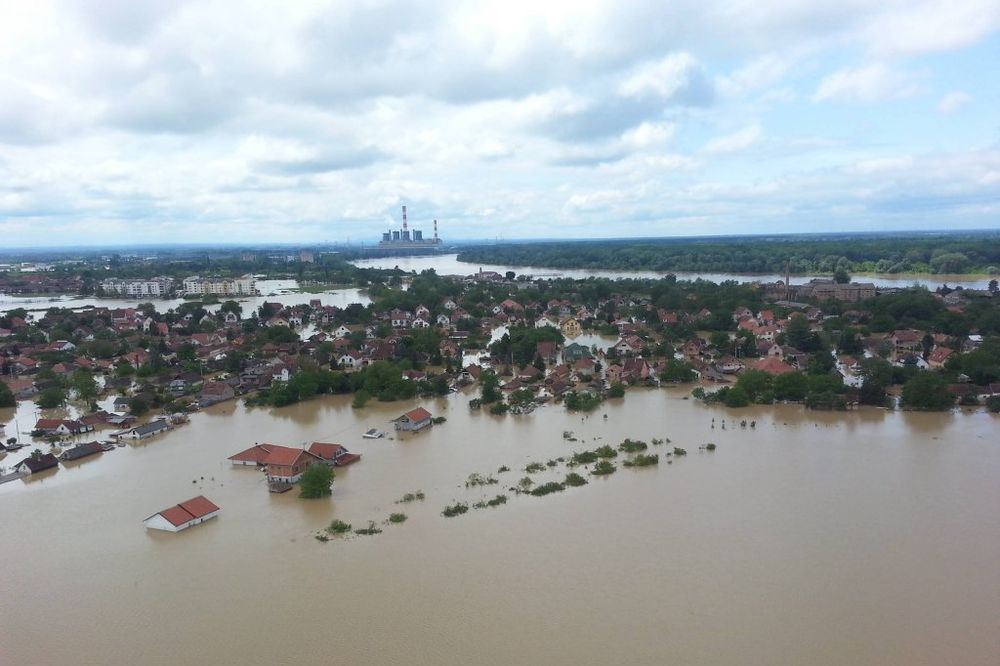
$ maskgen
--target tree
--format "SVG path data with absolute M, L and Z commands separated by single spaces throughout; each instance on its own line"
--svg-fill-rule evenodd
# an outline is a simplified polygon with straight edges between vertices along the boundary
M 834 273 L 834 281 L 839 284 L 845 284 L 850 283 L 851 277 L 847 270 L 842 267 L 838 267 Z
M 7 407 L 16 407 L 16 398 L 13 393 L 7 385 L 6 383 L 0 382 L 0 408 Z
M 76 391 L 78 399 L 89 404 L 98 396 L 98 386 L 92 374 L 88 370 L 80 369 L 74 372 L 70 380 L 70 387 Z
M 613 398 L 623 398 L 625 394 L 625 389 L 624 385 L 620 382 L 613 382 L 610 386 L 608 392 L 608 397 Z
M 334 473 L 331 467 L 322 463 L 316 463 L 309 466 L 302 474 L 300 480 L 300 498 L 312 499 L 331 495 L 334 478 Z
M 742 373 L 737 381 L 736 387 L 751 401 L 767 403 L 772 401 L 769 398 L 773 397 L 773 377 L 769 374 L 759 370 L 749 369 Z
M 66 403 L 66 394 L 64 390 L 58 387 L 54 387 L 45 390 L 40 394 L 37 402 L 40 408 L 46 409 L 59 407 Z
M 954 404 L 955 398 L 948 390 L 947 382 L 941 375 L 925 371 L 916 373 L 912 378 L 903 385 L 902 398 L 902 405 L 908 409 L 927 411 L 942 411 L 950 409 Z
M 482 404 L 488 404 L 503 399 L 499 389 L 500 379 L 493 371 L 484 370 L 480 376 Z
M 796 312 L 789 318 L 789 322 L 785 333 L 787 344 L 794 348 L 803 351 L 810 351 L 813 346 L 812 341 L 813 334 L 810 329 L 809 323 L 805 316 Z
M 796 402 L 804 400 L 809 389 L 809 380 L 805 374 L 798 372 L 790 372 L 777 376 L 774 380 L 774 394 L 776 399 L 781 400 L 796 401 Z
M 139 416 L 145 413 L 149 408 L 149 406 L 145 399 L 136 396 L 129 399 L 128 403 L 129 405 L 129 412 L 135 416 Z
M 238 317 L 242 317 L 242 306 L 238 302 L 231 300 L 227 300 L 220 305 L 219 312 L 222 313 L 231 312 Z
M 691 366 L 686 362 L 671 358 L 667 360 L 666 365 L 658 378 L 663 382 L 680 383 L 694 381 L 695 374 Z
M 730 340 L 729 333 L 724 331 L 713 331 L 710 336 L 710 342 L 713 347 L 720 350 L 725 350 L 729 348 Z

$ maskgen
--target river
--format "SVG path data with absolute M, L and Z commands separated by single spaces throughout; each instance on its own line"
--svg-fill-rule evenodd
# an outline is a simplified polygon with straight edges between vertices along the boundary
M 562 269 L 459 262 L 456 254 L 443 254 L 434 256 L 386 257 L 353 261 L 354 265 L 365 268 L 393 269 L 397 267 L 405 271 L 421 271 L 431 269 L 442 275 L 469 275 L 480 270 L 497 272 L 502 275 L 509 271 L 531 275 L 537 278 L 560 278 L 583 279 L 592 277 L 616 279 L 630 278 L 659 279 L 671 273 L 681 280 L 694 280 L 699 279 L 719 283 L 725 281 L 750 282 L 773 282 L 784 279 L 784 275 L 772 274 L 755 275 L 732 273 L 705 272 L 699 273 L 667 271 L 628 271 L 593 269 Z M 908 287 L 917 285 L 935 289 L 943 284 L 955 287 L 986 289 L 990 278 L 964 275 L 855 275 L 854 280 L 874 283 L 877 287 Z M 830 276 L 792 276 L 792 284 L 800 284 L 817 277 Z
M 986 413 L 916 414 L 867 410 L 834 415 L 785 406 L 728 411 L 687 400 L 688 389 L 635 390 L 584 418 L 551 405 L 526 416 L 495 417 L 467 410 L 468 393 L 420 403 L 448 422 L 404 439 L 363 440 L 360 435 L 419 403 L 377 403 L 352 411 L 349 396 L 327 397 L 277 410 L 251 409 L 229 402 L 193 415 L 188 426 L 31 479 L 0 485 L 0 558 L 3 574 L 1 664 L 217 664 L 332 663 L 355 664 L 635 664 L 996 665 L 1000 608 L 1000 447 L 996 443 L 997 418 Z M 438 514 L 446 504 L 492 496 L 524 475 L 524 465 L 625 438 L 669 437 L 690 454 L 669 465 L 617 473 L 548 497 L 513 496 L 507 505 L 447 519 Z M 260 472 L 230 466 L 225 457 L 259 440 L 295 445 L 314 440 L 339 441 L 364 459 L 337 474 L 333 498 L 311 501 L 268 493 Z M 202 492 L 223 508 L 219 519 L 178 534 L 145 532 L 140 521 L 152 513 Z M 319 543 L 311 535 L 337 517 L 359 526 L 402 509 L 410 519 L 375 536 Z M 500 486 L 466 490 L 463 482 L 471 472 L 494 473 L 503 464 L 511 467 Z M 421 488 L 427 500 L 399 506 L 393 500 Z M 733 428 L 733 418 L 756 418 L 756 430 Z M 562 466 L 534 479 L 562 478 Z M 709 440 L 719 445 L 714 453 L 698 451 Z M 567 429 L 582 442 L 565 441 Z
M 247 316 L 265 302 L 276 302 L 286 306 L 307 303 L 311 300 L 319 300 L 323 306 L 345 307 L 353 303 L 367 304 L 371 302 L 364 290 L 353 288 L 333 289 L 317 293 L 299 292 L 297 280 L 260 280 L 256 282 L 260 296 L 235 298 L 242 306 Z M 151 302 L 160 313 L 175 308 L 184 303 L 191 302 L 181 298 L 167 299 L 99 298 L 91 296 L 59 295 L 47 296 L 20 296 L 0 294 L 0 314 L 15 308 L 23 308 L 35 312 L 43 312 L 52 307 L 79 309 L 90 307 L 125 308 L 134 307 L 143 302 Z M 206 311 L 215 312 L 226 298 L 220 298 L 220 303 L 206 306 Z

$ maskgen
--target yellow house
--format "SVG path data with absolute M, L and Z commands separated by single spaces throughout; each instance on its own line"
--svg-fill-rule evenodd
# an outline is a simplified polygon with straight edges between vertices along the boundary
M 562 322 L 560 326 L 563 335 L 568 338 L 574 338 L 580 336 L 582 333 L 582 327 L 580 323 L 577 319 L 571 317 Z

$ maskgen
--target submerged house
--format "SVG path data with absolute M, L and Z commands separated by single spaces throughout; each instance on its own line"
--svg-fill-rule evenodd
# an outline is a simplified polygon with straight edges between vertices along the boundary
M 122 433 L 122 436 L 134 439 L 143 439 L 154 436 L 159 433 L 170 429 L 170 424 L 164 419 L 159 419 L 133 428 Z
M 351 454 L 346 448 L 339 444 L 318 442 L 314 442 L 308 447 L 308 452 L 314 455 L 321 461 L 329 465 L 338 466 L 345 466 L 359 460 L 361 456 L 360 454 Z
M 64 461 L 73 461 L 88 457 L 102 452 L 103 450 L 99 442 L 93 441 L 92 442 L 82 443 L 68 449 L 64 451 L 60 457 Z
M 177 532 L 216 517 L 220 511 L 219 507 L 203 496 L 200 495 L 152 515 L 142 522 L 147 529 L 154 529 L 173 532 Z
M 58 466 L 58 460 L 52 453 L 29 457 L 25 459 L 15 467 L 15 472 L 25 475 L 29 475 L 53 468 Z
M 294 483 L 299 481 L 304 471 L 311 465 L 322 461 L 317 456 L 305 450 L 275 445 L 263 462 L 266 467 L 267 481 L 272 482 Z
M 432 425 L 432 416 L 430 412 L 421 407 L 410 411 L 406 413 L 394 420 L 396 430 L 409 431 L 418 431 Z

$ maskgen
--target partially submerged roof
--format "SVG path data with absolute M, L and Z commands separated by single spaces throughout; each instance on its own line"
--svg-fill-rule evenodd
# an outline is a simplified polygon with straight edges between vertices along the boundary
M 432 417 L 431 413 L 422 407 L 419 407 L 404 414 L 400 419 L 406 418 L 413 422 L 423 421 Z
M 156 515 L 161 516 L 176 527 L 188 522 L 205 516 L 209 514 L 221 510 L 218 506 L 203 496 L 199 495 L 177 505 L 168 508 L 155 514 L 145 520 L 148 520 Z

